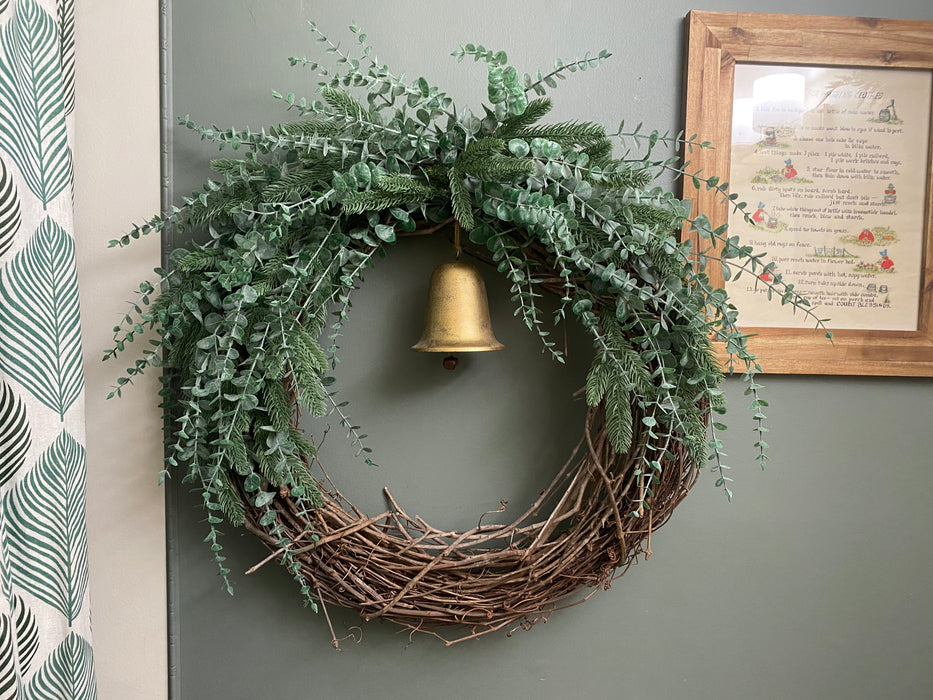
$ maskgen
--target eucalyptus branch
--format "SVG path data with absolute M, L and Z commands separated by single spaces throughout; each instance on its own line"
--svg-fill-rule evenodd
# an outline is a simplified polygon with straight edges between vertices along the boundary
M 339 45 L 334 43 L 330 38 L 321 31 L 315 22 L 309 22 L 308 24 L 312 32 L 318 36 L 318 41 L 322 41 L 328 45 L 327 52 L 335 54 L 339 62 L 349 65 L 350 71 L 349 76 L 360 78 L 362 84 L 369 88 L 371 84 L 365 79 L 371 77 L 359 72 L 359 60 L 351 58 L 349 54 L 341 51 Z M 388 78 L 390 84 L 398 84 L 400 81 L 390 74 L 385 66 L 379 67 L 374 57 L 370 55 L 372 51 L 371 46 L 365 44 L 366 34 L 361 32 L 356 24 L 352 23 L 349 28 L 352 33 L 357 34 L 358 40 L 362 47 L 362 58 L 370 63 L 371 67 L 381 70 L 385 70 L 384 78 Z M 378 92 L 379 97 L 388 105 L 394 104 L 394 100 L 389 100 L 382 92 Z M 330 74 L 325 71 L 320 73 L 321 77 L 326 77 Z M 318 70 L 318 64 L 314 62 L 314 68 Z M 307 60 L 303 59 L 303 63 L 307 64 Z M 295 61 L 298 59 L 289 59 Z
M 648 476 L 647 483 L 640 487 L 638 498 L 634 500 L 635 508 L 628 514 L 633 518 L 640 518 L 644 516 L 644 510 L 651 510 L 651 505 L 647 502 L 649 498 L 653 498 L 654 493 L 650 485 L 659 483 L 658 475 L 662 469 L 661 461 L 668 452 L 669 447 L 675 439 L 673 425 L 668 425 L 668 430 L 661 436 L 656 435 L 653 430 L 655 423 L 648 426 L 649 435 L 654 437 L 655 441 L 647 445 L 646 452 L 641 458 L 642 467 L 637 468 L 634 472 L 635 476 L 641 477 Z M 647 453 L 648 449 L 656 455 L 656 459 L 650 459 Z M 649 422 L 656 419 L 649 415 Z M 663 443 L 655 442 L 663 437 Z
M 728 484 L 734 481 L 732 478 L 726 475 L 726 471 L 732 468 L 722 463 L 722 458 L 726 454 L 722 451 L 723 445 L 722 441 L 717 437 L 717 427 L 722 427 L 722 424 L 716 423 L 711 423 L 710 430 L 711 434 L 711 438 L 709 442 L 709 447 L 711 451 L 709 457 L 714 463 L 711 468 L 717 475 L 715 486 L 722 489 L 728 500 L 732 501 L 733 493 Z
M 354 135 L 342 135 L 336 139 L 324 135 L 300 133 L 295 134 L 255 132 L 249 129 L 238 130 L 231 128 L 224 131 L 215 125 L 208 127 L 197 123 L 186 116 L 178 120 L 179 124 L 195 132 L 204 140 L 216 143 L 220 146 L 229 146 L 234 150 L 250 148 L 262 153 L 268 153 L 287 146 L 302 152 L 316 151 L 324 155 L 333 150 L 341 152 L 343 146 L 362 146 L 368 142 Z M 312 104 L 302 109 L 302 114 L 311 113 L 324 115 L 344 127 L 352 125 L 362 127 L 372 132 L 399 138 L 405 137 L 412 144 L 417 144 L 419 138 L 426 139 L 434 145 L 438 145 L 435 137 L 428 137 L 426 133 L 416 134 L 368 119 L 344 114 L 338 114 L 323 105 Z M 341 146 L 335 146 L 334 141 Z
M 623 119 L 615 133 L 611 134 L 612 137 L 617 138 L 621 141 L 632 140 L 637 146 L 642 147 L 647 143 L 647 150 L 643 160 L 648 160 L 653 149 L 658 144 L 664 144 L 676 152 L 683 146 L 691 154 L 694 148 L 706 149 L 714 147 L 710 141 L 699 142 L 696 133 L 690 137 L 684 137 L 684 132 L 680 131 L 673 135 L 669 131 L 661 132 L 657 130 L 652 130 L 646 133 L 642 131 L 643 124 L 639 123 L 630 131 L 625 131 L 625 122 Z
M 590 68 L 595 68 L 603 61 L 609 58 L 612 54 L 604 49 L 599 52 L 596 57 L 590 57 L 588 53 L 581 59 L 575 59 L 567 63 L 558 58 L 555 62 L 555 68 L 543 76 L 539 70 L 536 80 L 525 87 L 525 93 L 533 91 L 537 94 L 544 94 L 543 84 L 552 88 L 556 87 L 556 79 L 565 79 L 564 72 L 575 72 L 579 70 L 584 71 Z
M 539 328 L 542 324 L 534 298 L 542 296 L 534 291 L 528 260 L 519 247 L 516 251 L 523 255 L 521 259 L 513 259 L 512 253 L 515 249 L 510 244 L 510 238 L 497 233 L 493 235 L 497 245 L 493 252 L 493 261 L 505 266 L 508 279 L 512 282 L 512 301 L 517 302 L 519 307 L 516 313 L 520 313 L 527 328 L 537 334 L 543 345 L 543 350 L 549 353 L 553 359 L 561 363 L 566 362 L 563 353 L 555 348 L 555 342 L 548 340 L 549 332 Z
M 738 236 L 726 237 L 723 229 L 712 229 L 707 218 L 702 215 L 692 219 L 685 219 L 692 231 L 696 231 L 700 237 L 712 241 L 714 248 L 716 242 L 725 246 L 720 256 L 715 258 L 702 251 L 697 253 L 701 262 L 709 259 L 718 260 L 724 268 L 724 276 L 729 276 L 729 266 L 733 265 L 742 271 L 754 275 L 757 266 L 761 265 L 763 270 L 769 270 L 772 274 L 772 280 L 757 278 L 770 292 L 778 295 L 783 305 L 790 305 L 812 319 L 817 330 L 823 330 L 827 339 L 832 340 L 833 336 L 826 323 L 829 319 L 821 319 L 812 309 L 806 297 L 794 291 L 792 285 L 784 282 L 782 275 L 767 264 L 760 262 L 764 254 L 754 255 L 752 246 L 738 246 Z
M 378 466 L 369 455 L 372 453 L 372 449 L 365 445 L 364 440 L 368 436 L 359 432 L 360 426 L 354 425 L 351 419 L 346 415 L 342 409 L 350 403 L 346 401 L 337 402 L 335 398 L 335 392 L 328 392 L 327 396 L 332 407 L 332 411 L 338 415 L 340 419 L 340 424 L 347 432 L 347 439 L 351 445 L 356 446 L 357 450 L 354 456 L 357 457 L 364 456 L 363 461 L 369 466 L 374 467 Z
M 319 36 L 318 40 L 328 45 L 327 52 L 338 56 L 338 63 L 346 64 L 350 71 L 344 76 L 343 83 L 371 88 L 374 83 L 384 83 L 391 88 L 392 99 L 386 98 L 383 91 L 379 90 L 369 93 L 377 95 L 388 106 L 394 106 L 395 99 L 403 94 L 417 98 L 419 102 L 427 97 L 441 105 L 450 102 L 450 98 L 436 88 L 429 86 L 424 78 L 417 79 L 414 85 L 410 86 L 405 83 L 402 77 L 394 75 L 385 65 L 380 65 L 372 55 L 372 46 L 365 43 L 367 37 L 355 23 L 350 25 L 350 32 L 356 35 L 362 50 L 361 59 L 368 62 L 375 73 L 364 74 L 360 71 L 359 60 L 352 58 L 319 29 L 316 23 L 309 22 L 310 29 Z M 440 112 L 456 120 L 456 113 L 443 107 Z M 306 59 L 289 59 L 295 62 L 309 63 Z M 315 62 L 310 62 L 317 70 L 319 65 Z M 324 78 L 328 75 L 325 71 Z

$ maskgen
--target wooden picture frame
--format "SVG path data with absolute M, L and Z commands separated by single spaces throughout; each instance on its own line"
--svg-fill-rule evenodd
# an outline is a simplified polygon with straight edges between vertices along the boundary
M 923 21 L 724 12 L 691 11 L 688 15 L 689 29 L 687 56 L 685 133 L 700 142 L 710 141 L 714 148 L 692 148 L 687 170 L 728 181 L 732 170 L 733 122 L 737 65 L 746 76 L 744 65 L 785 67 L 802 72 L 805 67 L 825 67 L 829 72 L 842 68 L 854 72 L 898 69 L 910 80 L 933 83 L 933 22 Z M 916 327 L 892 329 L 873 327 L 849 328 L 833 327 L 831 309 L 816 308 L 817 315 L 829 316 L 834 338 L 832 344 L 811 323 L 804 328 L 765 324 L 740 328 L 753 335 L 748 346 L 760 358 L 764 371 L 771 373 L 910 376 L 933 376 L 933 225 L 930 206 L 933 199 L 933 127 L 928 126 L 913 153 L 927 153 L 918 157 L 921 167 L 897 176 L 911 185 L 916 213 L 909 228 L 916 250 L 900 258 L 911 265 L 913 272 L 900 278 L 908 299 L 916 307 Z M 730 220 L 730 204 L 717 189 L 696 188 L 686 176 L 683 196 L 693 201 L 694 213 L 706 214 L 715 228 Z M 755 209 L 747 178 L 744 182 L 733 182 L 730 188 Z M 864 250 L 853 246 L 870 273 L 884 272 Z M 866 276 L 865 289 L 880 288 Z M 887 261 L 887 250 L 870 252 Z M 835 182 L 814 178 L 821 186 Z M 828 290 L 834 280 L 820 281 Z M 875 75 L 897 77 L 894 73 L 869 73 Z M 859 285 L 863 281 L 858 275 L 851 275 Z M 729 230 L 732 236 L 743 222 Z M 916 130 L 924 122 L 914 119 Z M 873 173 L 891 172 L 877 169 Z

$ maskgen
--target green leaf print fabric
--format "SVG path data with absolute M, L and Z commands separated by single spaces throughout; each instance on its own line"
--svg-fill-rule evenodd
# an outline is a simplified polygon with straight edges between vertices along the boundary
M 72 201 L 72 147 L 75 76 L 75 0 L 0 0 L 0 700 L 88 700 L 97 698 L 88 598 L 87 536 L 85 519 L 86 461 L 84 442 L 84 387 Z

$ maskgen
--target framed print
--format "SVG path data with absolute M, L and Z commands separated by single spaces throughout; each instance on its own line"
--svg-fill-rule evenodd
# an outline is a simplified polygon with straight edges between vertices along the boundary
M 689 15 L 685 133 L 713 148 L 693 148 L 687 170 L 725 181 L 746 205 L 739 209 L 717 188 L 695 188 L 688 176 L 683 195 L 717 227 L 728 222 L 730 233 L 766 256 L 787 283 L 810 300 L 817 318 L 826 318 L 833 342 L 814 329 L 814 318 L 768 302 L 770 272 L 746 272 L 723 283 L 740 312 L 739 324 L 766 372 L 781 373 L 933 376 L 933 227 L 931 223 L 933 104 L 933 22 L 858 18 L 693 11 Z

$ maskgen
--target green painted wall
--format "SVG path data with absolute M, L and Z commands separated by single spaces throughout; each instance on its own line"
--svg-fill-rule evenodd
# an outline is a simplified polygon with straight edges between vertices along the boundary
M 447 648 L 426 635 L 413 639 L 386 624 L 362 624 L 348 611 L 330 610 L 337 630 L 362 634 L 361 643 L 343 642 L 343 653 L 332 652 L 325 620 L 302 608 L 291 580 L 273 564 L 250 576 L 235 575 L 236 597 L 223 594 L 202 540 L 202 513 L 189 508 L 194 499 L 182 493 L 176 519 L 179 543 L 170 563 L 178 634 L 175 673 L 182 700 L 269 698 L 812 698 L 933 698 L 933 562 L 929 532 L 933 531 L 933 381 L 916 379 L 769 377 L 771 465 L 763 474 L 752 461 L 750 428 L 739 381 L 727 382 L 732 405 L 730 439 L 737 500 L 728 505 L 708 474 L 653 541 L 654 556 L 583 606 L 557 614 L 545 626 Z M 534 3 L 344 2 L 177 0 L 171 4 L 174 112 L 225 126 L 287 120 L 269 90 L 311 94 L 314 76 L 287 66 L 286 56 L 316 53 L 304 20 L 314 18 L 330 35 L 350 40 L 345 28 L 353 19 L 366 30 L 381 60 L 413 78 L 422 73 L 464 104 L 477 105 L 485 86 L 484 69 L 447 56 L 460 42 L 472 41 L 508 50 L 512 61 L 531 69 L 590 50 L 610 49 L 616 56 L 596 71 L 575 76 L 555 93 L 555 119 L 595 119 L 614 127 L 622 118 L 676 131 L 680 126 L 685 2 L 644 3 L 543 0 Z M 517 508 L 546 483 L 580 433 L 581 407 L 570 400 L 589 360 L 587 341 L 570 333 L 571 368 L 554 366 L 511 316 L 507 288 L 487 273 L 497 335 L 509 346 L 505 352 L 467 358 L 453 375 L 439 368 L 439 357 L 414 354 L 407 349 L 418 337 L 429 270 L 450 255 L 445 242 L 411 238 L 367 277 L 345 337 L 340 379 L 354 419 L 365 427 L 381 467 L 373 470 L 354 460 L 335 427 L 324 459 L 341 488 L 364 509 L 381 508 L 380 490 L 386 485 L 409 511 L 453 527 L 468 525 L 506 498 Z M 701 9 L 772 11 L 933 19 L 930 0 L 895 0 L 882 6 L 862 0 L 786 0 L 779 8 L 757 0 L 706 3 Z M 178 128 L 173 153 L 175 192 L 197 188 L 212 152 Z M 233 571 L 243 571 L 266 555 L 248 534 L 230 533 L 226 540 Z

